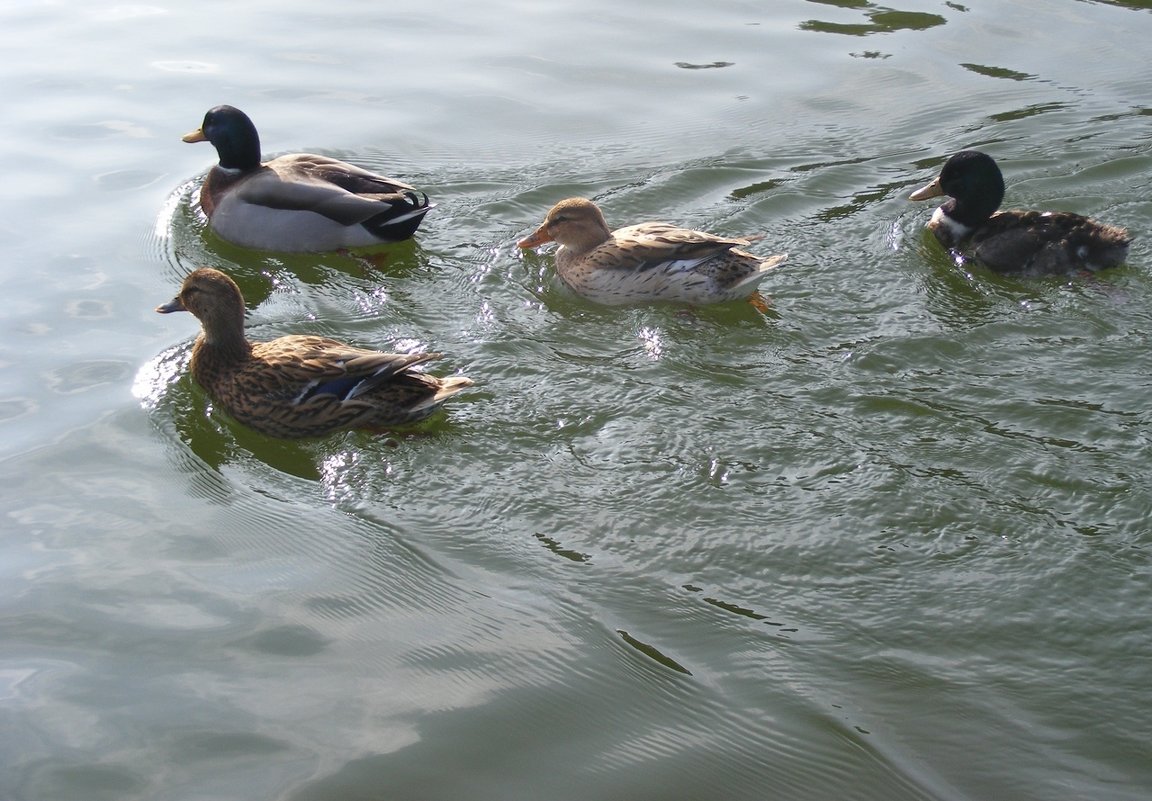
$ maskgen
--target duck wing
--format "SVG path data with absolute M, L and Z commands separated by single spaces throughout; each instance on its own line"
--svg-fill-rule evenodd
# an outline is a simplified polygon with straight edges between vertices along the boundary
M 409 377 L 427 378 L 421 373 L 408 371 L 410 367 L 438 358 L 439 353 L 419 353 L 411 354 L 389 353 L 356 348 L 324 337 L 310 336 L 291 336 L 253 345 L 253 359 L 260 364 L 259 373 L 266 376 L 277 376 L 278 391 L 269 392 L 285 400 L 288 394 L 294 404 L 305 404 L 321 398 L 346 402 L 361 398 L 390 383 Z
M 616 230 L 608 241 L 601 245 L 588 256 L 594 259 L 603 250 L 604 264 L 597 265 L 641 271 L 654 269 L 675 270 L 690 270 L 737 247 L 748 245 L 753 240 L 742 238 L 727 238 L 663 223 L 645 223 Z
M 244 203 L 279 210 L 312 211 L 345 226 L 361 224 L 384 215 L 395 220 L 405 214 L 423 214 L 430 206 L 426 196 L 421 195 L 408 185 L 385 178 L 337 160 L 310 154 L 295 154 L 273 159 L 235 188 L 236 199 Z
M 413 186 L 369 171 L 340 160 L 315 154 L 298 153 L 282 156 L 269 162 L 284 177 L 296 176 L 308 180 L 334 184 L 351 193 L 367 195 L 379 194 L 386 195 L 415 191 Z

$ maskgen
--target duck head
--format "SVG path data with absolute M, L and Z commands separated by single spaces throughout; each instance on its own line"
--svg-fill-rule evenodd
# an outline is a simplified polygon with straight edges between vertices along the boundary
M 969 227 L 976 227 L 989 218 L 999 207 L 1004 197 L 1005 189 L 1003 176 L 996 162 L 985 153 L 973 150 L 966 150 L 957 153 L 948 159 L 937 178 L 909 196 L 910 200 L 917 201 L 945 195 L 952 199 L 941 206 L 947 216 Z
M 611 238 L 611 232 L 601 211 L 592 201 L 584 198 L 569 198 L 558 203 L 549 210 L 543 223 L 533 233 L 517 242 L 519 247 L 528 249 L 553 241 L 578 253 L 587 252 Z
M 220 166 L 226 169 L 243 170 L 253 169 L 261 164 L 261 156 L 259 135 L 251 119 L 243 111 L 228 105 L 219 105 L 206 112 L 201 127 L 183 136 L 182 141 L 189 143 L 208 141 L 216 148 L 219 158 Z

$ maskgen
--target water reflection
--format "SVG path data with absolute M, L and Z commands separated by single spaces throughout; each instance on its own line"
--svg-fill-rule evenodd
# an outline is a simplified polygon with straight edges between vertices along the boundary
M 592 558 L 590 554 L 566 548 L 557 540 L 541 533 L 535 533 L 533 536 L 546 548 L 553 553 L 572 562 L 581 563 L 588 563 Z
M 719 61 L 708 63 L 703 63 L 675 62 L 675 66 L 679 68 L 692 70 L 721 68 L 733 66 L 735 62 Z
M 923 30 L 945 24 L 946 19 L 939 15 L 930 13 L 902 11 L 876 5 L 866 0 L 808 0 L 810 2 L 850 9 L 862 9 L 869 22 L 864 23 L 840 23 L 817 20 L 808 20 L 800 23 L 800 29 L 805 30 L 855 36 L 865 36 L 878 33 L 890 33 L 902 30 Z
M 1015 121 L 1056 111 L 1061 111 L 1070 108 L 1069 104 L 1061 102 L 1053 102 L 1049 103 L 1035 104 L 1001 113 L 990 115 L 989 119 L 999 122 Z
M 849 202 L 820 210 L 817 214 L 817 218 L 823 222 L 832 222 L 855 215 L 883 200 L 902 189 L 905 184 L 902 180 L 883 183 L 854 192 Z
M 1094 2 L 1098 2 L 1110 5 L 1127 8 L 1134 10 L 1152 10 L 1152 0 L 1091 0 Z
M 643 344 L 645 352 L 654 360 L 658 360 L 663 356 L 665 348 L 661 331 L 657 327 L 641 326 L 637 333 L 639 338 Z
M 132 384 L 131 392 L 146 410 L 152 411 L 159 407 L 167 388 L 179 377 L 185 366 L 189 353 L 185 347 L 179 346 L 162 353 L 142 366 L 137 372 Z
M 904 202 L 915 175 L 935 170 L 956 147 L 994 142 L 1037 195 L 1101 209 L 1138 232 L 1150 228 L 1147 62 L 1132 29 L 1152 18 L 1105 4 L 1052 0 L 1043 16 L 1007 3 L 970 14 L 943 0 L 910 6 L 947 17 L 952 51 L 933 48 L 943 32 L 864 38 L 810 37 L 796 26 L 807 16 L 860 25 L 854 33 L 814 23 L 806 29 L 864 37 L 897 29 L 899 0 L 853 0 L 798 13 L 794 4 L 759 4 L 766 24 L 733 37 L 748 4 L 668 17 L 652 6 L 653 34 L 589 54 L 567 44 L 613 21 L 613 6 L 544 7 L 498 22 L 516 37 L 484 37 L 487 16 L 463 4 L 443 9 L 449 28 L 400 10 L 388 103 L 362 100 L 378 88 L 378 70 L 316 71 L 297 54 L 301 27 L 328 64 L 349 57 L 336 20 L 363 16 L 276 6 L 273 26 L 198 26 L 190 11 L 168 41 L 161 29 L 76 41 L 90 26 L 65 29 L 41 84 L 9 83 L 31 192 L 4 225 L 30 241 L 9 256 L 8 435 L 9 534 L 0 550 L 3 635 L 10 652 L 0 682 L 13 751 L 0 781 L 3 799 L 242 798 L 311 801 L 393 798 L 882 798 L 888 801 L 1008 797 L 1026 785 L 1036 797 L 1118 798 L 1132 785 L 1151 786 L 1141 699 L 1149 472 L 1147 243 L 1120 278 L 1126 305 L 1099 295 L 1109 285 L 1014 281 L 956 263 L 922 228 L 931 210 Z M 277 106 L 304 105 L 350 129 L 316 133 L 318 141 L 380 142 L 417 127 L 427 138 L 405 156 L 435 174 L 441 208 L 418 246 L 393 248 L 383 269 L 338 256 L 283 258 L 231 248 L 206 231 L 194 198 L 201 164 L 180 159 L 174 144 L 98 127 L 108 108 L 143 129 L 184 94 L 218 95 L 226 89 Z M 484 399 L 397 448 L 361 434 L 301 445 L 257 438 L 216 412 L 185 370 L 196 321 L 150 314 L 202 262 L 236 274 L 256 322 L 253 338 L 311 329 L 375 345 L 416 337 L 485 380 Z M 767 282 L 779 305 L 765 317 L 745 303 L 702 309 L 598 309 L 569 295 L 544 257 L 508 245 L 541 205 L 574 192 L 605 195 L 636 218 L 671 217 L 734 232 L 763 231 L 795 260 Z M 1110 54 L 1031 47 L 1069 24 L 1108 39 Z M 125 398 L 117 371 L 160 352 Z M 76 364 L 88 393 L 45 386 Z M 45 129 L 80 136 L 51 149 L 35 140 Z M 99 268 L 109 276 L 97 290 L 76 291 Z M 684 93 L 705 78 L 717 97 Z M 475 112 L 502 107 L 490 129 Z M 522 114 L 499 98 L 531 98 Z M 1070 666 L 1053 690 L 1051 665 Z M 146 183 L 163 172 L 176 191 Z M 562 37 L 530 30 L 548 20 Z M 1010 625 L 988 625 L 994 607 Z
M 1017 81 L 1023 81 L 1036 80 L 1037 76 L 1008 69 L 999 67 L 988 66 L 970 63 L 961 63 L 960 66 L 974 73 L 990 77 L 1007 79 Z

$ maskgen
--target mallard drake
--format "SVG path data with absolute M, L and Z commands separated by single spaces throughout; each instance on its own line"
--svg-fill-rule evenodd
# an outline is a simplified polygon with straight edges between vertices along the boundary
M 243 247 L 284 252 L 316 252 L 371 246 L 411 238 L 433 204 L 409 185 L 370 172 L 337 159 L 305 153 L 283 155 L 262 163 L 259 137 L 253 122 L 243 111 L 224 104 L 208 110 L 200 127 L 182 137 L 184 142 L 210 141 L 218 152 L 219 163 L 210 170 L 201 188 L 200 203 L 212 229 L 223 239 Z
M 199 319 L 203 328 L 193 347 L 190 370 L 194 378 L 223 410 L 240 422 L 262 434 L 284 438 L 315 437 L 346 429 L 378 430 L 427 418 L 449 397 L 474 383 L 463 376 L 439 378 L 412 368 L 442 355 L 437 353 L 396 354 L 361 349 L 321 336 L 290 335 L 264 342 L 248 342 L 244 329 L 245 304 L 240 289 L 229 276 L 213 268 L 200 268 L 185 278 L 179 294 L 170 302 L 156 308 L 157 313 L 189 311 Z
M 1098 222 L 1075 213 L 1013 210 L 997 211 L 1006 191 L 1003 176 L 995 161 L 985 153 L 967 149 L 950 157 L 935 180 L 912 194 L 909 199 L 916 201 L 946 195 L 950 198 L 935 210 L 928 227 L 945 247 L 961 249 L 995 272 L 1030 275 L 1059 274 L 1086 270 L 1095 271 L 1124 263 L 1132 237 L 1124 229 Z
M 527 250 L 555 240 L 560 246 L 555 256 L 557 272 L 561 280 L 577 294 L 597 303 L 612 305 L 660 301 L 706 304 L 753 297 L 760 280 L 787 258 L 782 254 L 765 259 L 737 248 L 751 244 L 752 238 L 727 238 L 657 222 L 643 223 L 611 231 L 599 207 L 587 198 L 568 198 L 553 206 L 540 227 L 517 244 Z

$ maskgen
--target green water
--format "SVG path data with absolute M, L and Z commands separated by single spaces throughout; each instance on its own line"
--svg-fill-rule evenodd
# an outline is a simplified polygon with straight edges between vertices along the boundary
M 839 2 L 372 4 L 8 4 L 3 9 L 6 169 L 2 244 L 0 624 L 0 797 L 3 801 L 499 799 L 1134 801 L 1152 796 L 1150 339 L 1152 335 L 1152 79 L 1148 2 Z M 387 440 L 354 434 L 301 443 L 267 441 L 216 413 L 184 373 L 195 320 L 152 312 L 201 263 L 227 269 L 246 292 L 252 337 L 321 332 L 369 347 L 444 351 L 438 369 L 478 381 L 421 434 Z M 381 266 L 339 255 L 278 257 L 234 248 L 208 234 L 192 200 L 213 150 L 179 142 L 219 102 L 250 112 L 270 153 L 317 150 L 414 183 L 439 203 L 414 241 L 384 249 Z M 549 252 L 523 254 L 514 245 L 557 199 L 592 196 L 615 227 L 658 218 L 728 234 L 765 233 L 759 251 L 792 254 L 763 286 L 773 306 L 602 308 L 573 297 L 556 281 Z M 1129 228 L 1136 236 L 1128 266 L 1091 278 L 1016 280 L 957 265 L 921 232 L 932 205 L 906 202 L 952 151 L 985 148 L 1003 165 L 1010 206 L 1076 210 Z

